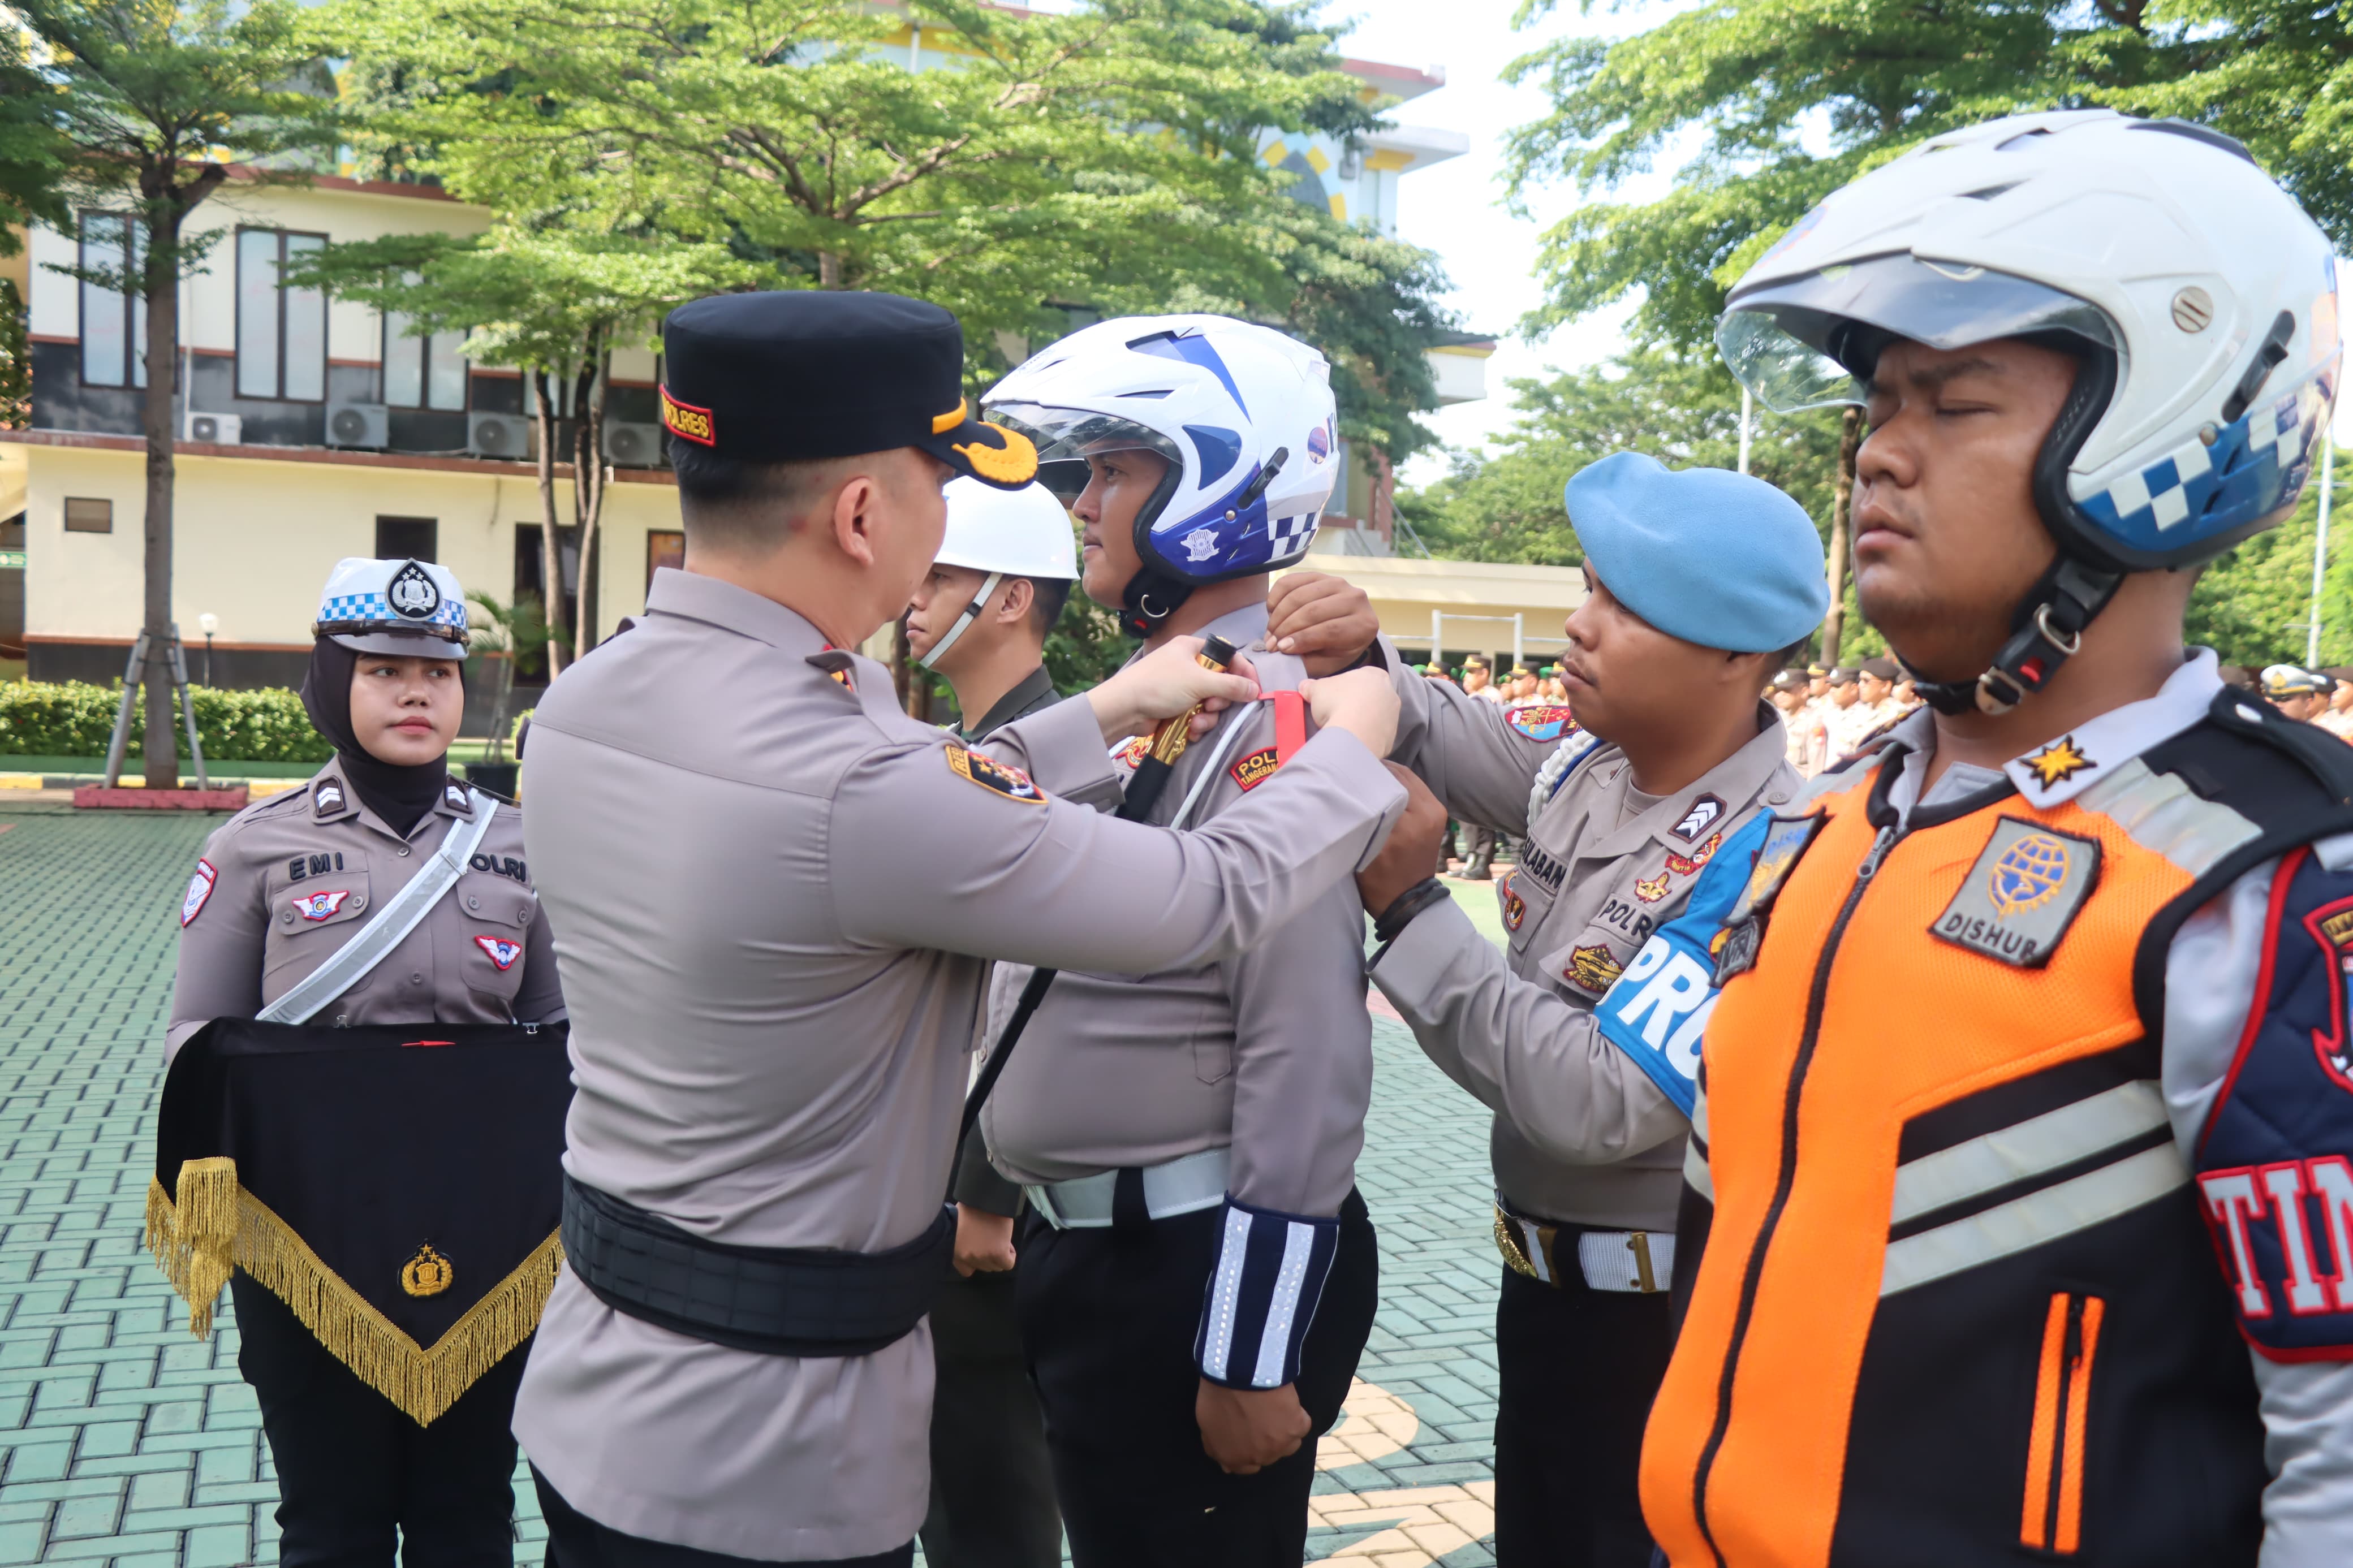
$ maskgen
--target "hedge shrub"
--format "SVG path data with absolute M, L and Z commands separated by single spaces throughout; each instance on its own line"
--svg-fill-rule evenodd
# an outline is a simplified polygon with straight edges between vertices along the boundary
M 198 686 L 192 689 L 199 735 L 207 761 L 322 763 L 332 756 L 332 746 L 313 729 L 296 692 L 283 688 L 237 690 Z M 0 682 L 0 755 L 92 758 L 104 756 L 120 699 L 121 684 Z M 138 714 L 134 715 L 129 754 L 137 755 L 141 743 Z M 182 758 L 186 758 L 185 731 L 175 723 Z

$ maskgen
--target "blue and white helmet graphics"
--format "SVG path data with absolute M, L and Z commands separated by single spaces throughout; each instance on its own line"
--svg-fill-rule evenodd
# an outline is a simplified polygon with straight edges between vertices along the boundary
M 2115 570 L 2194 565 L 2279 518 L 2299 499 L 2334 400 L 2341 360 L 2336 258 L 2324 233 L 2236 143 L 2205 128 L 2094 110 L 2015 115 L 1937 136 L 1831 195 L 1734 286 L 1716 339 L 1734 372 L 1767 405 L 1782 410 L 1862 400 L 1852 374 L 1876 355 L 1869 331 L 1948 350 L 2026 333 L 2069 332 L 2104 350 L 2115 380 L 2043 500 L 2044 517 L 2063 543 Z
M 346 557 L 336 563 L 322 591 L 314 633 L 357 651 L 435 658 L 463 658 L 469 628 L 465 595 L 455 574 L 435 563 Z
M 1276 569 L 1303 554 L 1336 482 L 1340 455 L 1328 364 L 1318 352 L 1276 331 L 1229 318 L 1198 314 L 1113 319 L 1096 323 L 1046 348 L 1007 376 L 983 400 L 989 416 L 1020 428 L 1038 444 L 1041 467 L 1124 447 L 1152 449 L 1171 463 L 1170 478 L 1136 520 L 1135 544 L 1146 565 L 1187 583 L 1206 584 Z

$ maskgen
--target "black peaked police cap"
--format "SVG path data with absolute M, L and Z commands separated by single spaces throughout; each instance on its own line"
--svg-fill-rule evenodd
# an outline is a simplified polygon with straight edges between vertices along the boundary
M 1024 436 L 976 418 L 962 393 L 963 333 L 952 313 L 929 302 L 885 293 L 798 290 L 721 295 L 696 300 L 672 310 L 664 323 L 661 419 L 670 435 L 726 458 L 755 463 L 820 459 L 916 447 L 983 483 L 1012 490 L 1029 484 L 1037 475 L 1037 450 Z

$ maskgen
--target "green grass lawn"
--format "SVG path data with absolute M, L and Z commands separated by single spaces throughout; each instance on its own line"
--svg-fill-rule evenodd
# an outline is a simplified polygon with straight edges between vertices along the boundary
M 0 773 L 36 773 L 53 775 L 101 775 L 105 770 L 103 756 L 81 757 L 26 756 L 0 754 Z M 208 776 L 244 779 L 308 778 L 323 764 L 317 763 L 248 762 L 206 758 Z M 449 762 L 457 765 L 481 761 L 487 742 L 477 738 L 458 741 L 449 751 Z M 125 757 L 123 771 L 126 777 L 137 777 L 142 766 L 135 751 Z M 179 768 L 184 776 L 193 778 L 193 762 L 183 756 Z M 509 748 L 505 761 L 514 760 Z

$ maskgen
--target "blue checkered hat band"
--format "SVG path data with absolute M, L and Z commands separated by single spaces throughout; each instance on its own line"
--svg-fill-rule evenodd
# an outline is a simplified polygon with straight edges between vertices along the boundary
M 459 634 L 469 629 L 465 607 L 462 600 L 445 596 L 432 615 L 421 620 L 401 616 L 394 610 L 386 597 L 380 593 L 331 596 L 322 603 L 318 618 L 319 627 L 352 630 L 381 628 L 428 633 Z

